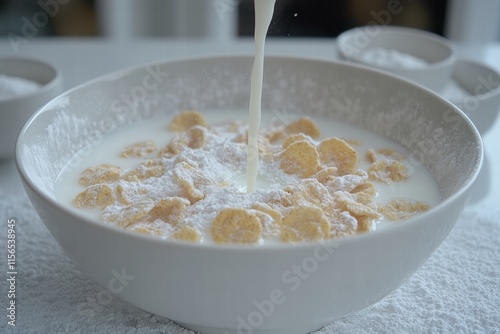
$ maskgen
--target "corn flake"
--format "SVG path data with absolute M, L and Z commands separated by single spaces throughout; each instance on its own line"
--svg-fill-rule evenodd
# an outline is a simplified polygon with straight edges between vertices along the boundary
M 263 212 L 267 214 L 272 217 L 275 222 L 281 223 L 281 222 L 283 218 L 283 214 L 279 211 L 275 209 L 272 208 L 272 207 L 265 203 L 258 202 L 254 204 L 253 203 L 252 209 Z
M 397 161 L 389 160 L 380 160 L 371 164 L 368 170 L 369 180 L 382 182 L 386 183 L 405 181 L 409 176 L 405 167 L 403 164 Z
M 309 141 L 303 140 L 291 144 L 280 154 L 281 162 L 280 167 L 286 174 L 296 174 L 304 178 L 309 177 L 316 173 L 320 166 L 318 153 L 313 145 Z
M 365 231 L 374 229 L 375 225 L 375 221 L 381 217 L 377 211 L 371 207 L 357 201 L 356 195 L 351 194 L 347 192 L 340 191 L 335 193 L 335 198 L 340 208 L 344 211 L 348 211 L 351 215 L 357 219 L 358 223 L 358 231 Z
M 367 175 L 362 176 L 354 174 L 346 174 L 344 175 L 335 177 L 330 179 L 325 185 L 332 193 L 336 191 L 346 191 L 350 192 L 356 188 L 356 187 L 365 183 L 367 179 Z
M 397 161 L 404 161 L 405 159 L 403 155 L 389 148 L 383 148 L 385 149 L 380 149 L 376 150 L 372 149 L 367 150 L 366 155 L 367 160 L 372 163 L 377 161 L 381 159 L 387 159 Z
M 288 192 L 284 191 L 280 191 L 270 198 L 266 203 L 267 204 L 273 208 L 285 208 L 289 207 L 293 205 L 292 200 L 292 194 Z
M 249 210 L 240 208 L 231 208 L 227 209 L 223 209 L 212 222 L 211 228 L 211 232 L 214 242 L 221 244 L 227 243 L 234 244 L 255 244 L 260 240 L 262 233 L 262 226 L 258 217 Z
M 190 128 L 186 131 L 172 138 L 172 139 L 166 147 L 159 152 L 159 156 L 173 156 L 179 154 L 187 148 L 196 149 L 203 147 L 206 143 L 207 129 L 203 127 L 197 125 Z
M 260 221 L 262 225 L 263 231 L 263 235 L 267 237 L 275 237 L 279 236 L 282 222 L 283 218 L 283 214 L 279 211 L 264 203 L 256 202 L 252 207 Z
M 318 151 L 321 162 L 328 166 L 332 166 L 337 167 L 339 175 L 343 175 L 348 174 L 354 172 L 356 168 L 358 163 L 358 159 L 356 151 L 345 141 L 336 137 L 332 137 L 324 140 L 320 143 L 318 147 Z
M 324 214 L 328 219 L 330 223 L 330 238 L 338 238 L 345 237 L 356 234 L 358 227 L 358 220 L 354 217 L 347 211 L 343 211 L 339 209 L 336 209 Z
M 143 180 L 154 177 L 159 177 L 163 175 L 166 171 L 166 169 L 162 161 L 153 159 L 154 160 L 148 160 L 142 163 L 134 169 L 126 173 L 123 177 L 124 181 L 135 182 Z
M 169 126 L 168 130 L 175 132 L 180 132 L 185 131 L 194 126 L 198 125 L 203 127 L 207 127 L 206 121 L 203 115 L 198 112 L 194 111 L 184 111 L 174 116 Z
M 364 232 L 367 231 L 374 231 L 376 228 L 376 220 L 373 218 L 366 216 L 356 216 L 356 217 L 358 224 L 358 231 Z
M 364 192 L 359 192 L 355 193 L 351 193 L 354 199 L 359 203 L 369 207 L 375 210 L 379 209 L 378 208 L 378 205 L 375 199 L 376 199 L 375 196 L 369 194 Z
M 333 199 L 325 186 L 324 186 L 315 179 L 311 178 L 307 179 L 304 179 L 297 183 L 292 185 L 287 186 L 283 189 L 287 192 L 291 194 L 291 201 L 294 206 L 315 206 L 327 211 L 332 209 L 334 205 Z
M 265 134 L 266 138 L 268 139 L 270 143 L 274 143 L 273 144 L 282 140 L 286 137 L 286 135 L 285 128 L 282 126 L 280 126 L 275 129 L 266 133 Z
M 313 120 L 308 117 L 303 117 L 298 120 L 287 125 L 285 129 L 288 133 L 292 134 L 297 133 L 302 133 L 309 136 L 314 139 L 318 138 L 320 135 L 320 131 L 316 124 Z
M 108 164 L 101 164 L 101 165 L 89 167 L 82 172 L 79 181 L 80 184 L 84 186 L 89 186 L 102 183 L 112 183 L 118 181 L 120 177 L 121 173 L 121 168 L 117 166 Z
M 132 157 L 136 158 L 140 158 L 145 157 L 157 150 L 157 147 L 155 142 L 151 140 L 141 142 L 125 147 L 120 154 L 121 157 L 126 158 Z
M 160 221 L 150 222 L 146 222 L 140 221 L 138 222 L 132 223 L 125 229 L 138 233 L 149 235 L 159 236 L 163 236 L 168 235 L 172 228 L 171 225 Z
M 379 210 L 386 218 L 392 221 L 403 220 L 407 219 L 415 215 L 426 211 L 430 209 L 430 206 L 425 203 L 417 201 L 413 201 L 405 199 L 396 199 L 391 201 L 385 205 L 380 207 Z
M 98 184 L 90 186 L 82 192 L 78 194 L 72 202 L 73 206 L 77 208 L 104 208 L 114 203 L 115 199 L 112 188 L 106 184 Z
M 286 149 L 287 147 L 293 143 L 300 141 L 310 141 L 308 137 L 302 133 L 295 133 L 290 135 L 283 141 L 282 145 L 282 149 Z
M 327 167 L 322 169 L 312 176 L 312 178 L 317 179 L 320 183 L 324 185 L 333 180 L 338 176 L 338 169 L 335 167 Z
M 198 230 L 192 227 L 188 226 L 183 226 L 172 233 L 171 237 L 176 240 L 194 243 L 199 243 L 201 240 L 201 232 Z
M 330 225 L 322 210 L 319 208 L 311 206 L 295 206 L 285 216 L 283 219 L 281 233 L 281 240 L 285 242 L 297 242 L 321 240 L 329 237 L 330 233 Z
M 139 186 L 137 187 L 130 185 L 125 186 L 119 183 L 116 187 L 117 199 L 122 203 L 128 205 L 132 203 L 137 197 L 144 195 L 146 195 L 148 191 L 147 188 Z
M 174 167 L 173 174 L 175 181 L 183 187 L 187 194 L 187 196 L 191 203 L 194 203 L 206 197 L 203 189 L 203 187 L 215 184 L 205 176 L 202 171 L 196 168 L 187 162 L 178 162 Z
M 121 227 L 126 227 L 132 224 L 139 222 L 144 219 L 152 208 L 154 203 L 148 201 L 144 201 L 131 204 L 118 210 L 113 211 L 105 212 L 101 215 L 101 219 L 106 222 L 111 223 L 117 225 Z
M 148 216 L 148 221 L 154 221 L 158 219 L 164 222 L 176 226 L 184 217 L 186 208 L 191 204 L 187 199 L 180 197 L 168 197 L 156 203 L 154 207 L 149 211 Z
M 355 188 L 350 191 L 353 194 L 360 193 L 364 193 L 370 196 L 375 196 L 377 193 L 375 186 L 372 182 L 366 181 L 368 182 L 365 182 L 356 186 Z
M 340 207 L 349 212 L 355 216 L 366 216 L 371 218 L 376 219 L 380 218 L 380 214 L 372 208 L 364 204 L 357 201 L 356 195 L 351 194 L 347 192 L 338 191 L 334 195 L 336 200 Z

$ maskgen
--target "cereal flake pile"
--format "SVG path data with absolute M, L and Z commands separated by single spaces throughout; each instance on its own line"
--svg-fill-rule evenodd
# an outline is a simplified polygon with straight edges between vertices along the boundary
M 317 126 L 310 118 L 304 117 L 289 124 L 261 130 L 259 140 L 259 155 L 261 159 L 259 175 L 267 180 L 269 186 L 247 194 L 235 180 L 240 179 L 246 167 L 248 126 L 237 121 L 209 126 L 202 115 L 195 111 L 185 111 L 173 117 L 167 129 L 174 135 L 165 147 L 158 147 L 154 141 L 148 140 L 128 146 L 118 153 L 122 159 L 137 159 L 135 168 L 125 169 L 115 165 L 104 164 L 87 168 L 80 174 L 79 184 L 86 188 L 73 199 L 73 206 L 77 208 L 99 210 L 101 221 L 140 233 L 195 243 L 211 240 L 218 244 L 260 244 L 267 240 L 276 240 L 287 243 L 306 242 L 349 236 L 360 232 L 373 230 L 382 218 L 393 221 L 402 220 L 429 209 L 426 203 L 397 198 L 384 205 L 377 204 L 377 183 L 403 182 L 409 178 L 402 154 L 390 149 L 368 150 L 363 158 L 371 164 L 366 171 L 359 168 L 360 158 L 355 148 L 359 143 L 335 137 L 319 140 L 320 132 Z

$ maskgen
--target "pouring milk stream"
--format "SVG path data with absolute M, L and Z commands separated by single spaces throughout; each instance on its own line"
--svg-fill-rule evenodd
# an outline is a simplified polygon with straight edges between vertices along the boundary
M 251 87 L 249 109 L 249 126 L 247 150 L 247 192 L 251 192 L 255 190 L 258 169 L 259 165 L 258 144 L 258 137 L 261 119 L 261 104 L 263 77 L 264 55 L 265 38 L 273 15 L 276 0 L 254 0 L 255 12 L 255 30 L 254 34 L 255 42 L 255 57 L 251 77 Z

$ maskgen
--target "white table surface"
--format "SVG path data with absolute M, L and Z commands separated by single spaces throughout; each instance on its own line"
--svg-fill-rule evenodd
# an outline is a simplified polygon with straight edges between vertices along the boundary
M 198 40 L 153 39 L 121 42 L 104 39 L 36 39 L 20 46 L 17 54 L 8 41 L 0 40 L 0 56 L 20 56 L 33 57 L 45 60 L 55 65 L 61 70 L 66 88 L 70 88 L 88 80 L 119 69 L 158 60 L 221 54 L 253 54 L 253 40 L 244 39 L 228 44 L 218 44 L 210 41 Z M 500 121 L 497 120 L 489 132 L 483 136 L 485 148 L 485 161 L 471 200 L 463 214 L 478 217 L 495 213 L 499 218 L 500 189 Z M 338 57 L 333 39 L 285 39 L 269 39 L 266 46 L 266 54 L 309 56 L 319 58 L 334 59 Z M 459 56 L 484 62 L 500 71 L 500 43 L 487 45 L 457 45 Z M 5 196 L 23 196 L 24 192 L 13 161 L 0 161 L 0 195 Z M 492 298 L 497 298 L 495 304 L 500 315 L 500 300 L 498 300 L 500 285 L 497 275 L 496 290 L 492 292 Z M 493 256 L 494 262 L 487 264 L 496 271 L 500 271 L 500 258 Z M 476 310 L 462 309 L 458 309 L 465 316 L 470 315 Z M 0 211 L 0 219 L 8 220 L 7 212 Z M 49 331 L 33 327 L 30 331 L 43 333 Z M 495 236 L 493 240 L 500 243 L 500 236 Z M 5 328 L 2 320 L 0 332 Z M 68 325 L 67 328 L 75 328 L 79 326 Z M 179 329 L 173 332 L 187 333 Z M 25 332 L 30 332 L 28 325 Z M 3 248 L 3 237 L 0 243 Z M 5 318 L 3 310 L 0 314 Z M 493 321 L 500 321 L 498 317 Z M 496 224 L 500 224 L 497 219 Z

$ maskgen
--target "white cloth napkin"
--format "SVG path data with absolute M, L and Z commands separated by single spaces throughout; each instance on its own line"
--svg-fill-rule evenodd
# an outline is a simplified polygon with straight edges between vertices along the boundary
M 375 305 L 347 318 L 339 320 L 316 332 L 316 334 L 349 333 L 500 333 L 500 212 L 479 213 L 470 210 L 463 213 L 451 234 L 421 269 L 400 288 Z M 7 325 L 6 317 L 7 297 L 7 282 L 5 278 L 0 280 L 1 301 L 0 310 L 1 317 L 0 332 L 35 333 L 164 333 L 185 334 L 194 332 L 182 328 L 170 321 L 143 311 L 118 299 L 83 274 L 66 256 L 40 220 L 25 196 L 11 197 L 0 190 L 0 255 L 2 266 L 2 278 L 6 273 L 6 242 L 7 220 L 13 217 L 16 221 L 17 263 L 17 316 L 15 329 Z

